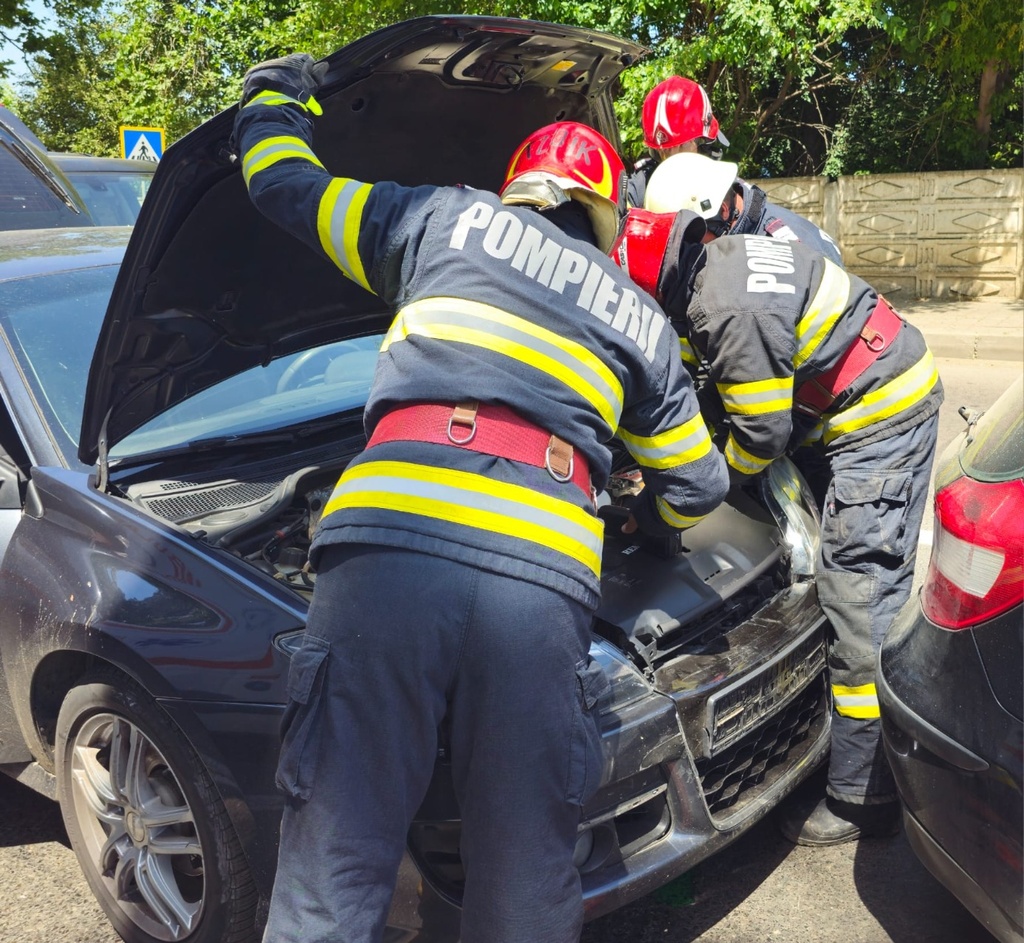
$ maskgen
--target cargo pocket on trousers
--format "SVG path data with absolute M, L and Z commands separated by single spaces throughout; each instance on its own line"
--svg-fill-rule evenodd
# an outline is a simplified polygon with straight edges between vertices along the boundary
M 823 544 L 832 551 L 832 558 L 838 565 L 877 564 L 890 568 L 905 561 L 908 555 L 906 543 L 906 521 L 912 484 L 911 472 L 875 472 L 856 479 L 836 477 L 833 488 L 833 499 L 823 522 Z
M 607 677 L 599 664 L 589 657 L 576 664 L 576 701 L 574 712 L 567 794 L 567 800 L 582 806 L 596 791 L 600 783 L 603 766 L 603 756 L 599 723 L 599 704 L 610 688 Z
M 307 635 L 298 651 L 292 656 L 287 683 L 288 703 L 281 725 L 282 741 L 276 779 L 278 788 L 288 796 L 305 800 L 311 796 L 322 730 L 321 697 L 330 643 L 317 637 Z

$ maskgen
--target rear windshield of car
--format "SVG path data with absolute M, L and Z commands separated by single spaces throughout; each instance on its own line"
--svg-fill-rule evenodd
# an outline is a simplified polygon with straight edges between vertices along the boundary
M 981 417 L 974 429 L 972 440 L 964 447 L 961 457 L 961 463 L 965 472 L 975 479 L 983 481 L 1003 481 L 1024 476 L 1024 378 L 1020 378 Z
M 73 226 L 92 225 L 92 221 L 87 215 L 76 212 L 10 148 L 0 139 L 0 230 L 36 229 Z
M 152 173 L 65 170 L 66 175 L 86 205 L 96 225 L 103 226 L 134 225 L 144 198 L 152 181 Z

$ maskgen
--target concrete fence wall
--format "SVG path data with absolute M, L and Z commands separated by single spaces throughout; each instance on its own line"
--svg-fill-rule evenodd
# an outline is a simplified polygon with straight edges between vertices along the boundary
M 845 266 L 891 298 L 902 303 L 921 298 L 1024 298 L 1024 169 L 1011 170 L 846 176 L 833 181 L 823 177 L 765 179 L 754 181 L 767 192 L 769 199 L 810 219 L 833 236 L 842 249 Z

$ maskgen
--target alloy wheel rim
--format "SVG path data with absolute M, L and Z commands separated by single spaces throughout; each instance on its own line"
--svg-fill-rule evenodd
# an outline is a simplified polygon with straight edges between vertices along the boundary
M 88 862 L 100 882 L 110 902 L 150 937 L 171 943 L 185 939 L 194 931 L 202 914 L 205 888 L 202 848 L 193 812 L 167 759 L 141 729 L 123 717 L 107 712 L 90 716 L 80 727 L 72 743 L 70 779 L 73 805 Z

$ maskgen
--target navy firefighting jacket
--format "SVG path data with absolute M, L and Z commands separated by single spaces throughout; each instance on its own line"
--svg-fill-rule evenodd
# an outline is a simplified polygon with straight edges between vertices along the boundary
M 678 338 L 659 307 L 599 250 L 564 234 L 538 211 L 503 205 L 493 193 L 458 187 L 403 187 L 390 182 L 371 184 L 329 175 L 311 150 L 312 123 L 302 106 L 276 93 L 262 92 L 240 110 L 234 129 L 251 198 L 261 212 L 316 250 L 396 313 L 383 345 L 364 417 L 369 436 L 382 415 L 401 403 L 473 401 L 504 404 L 585 454 L 595 488 L 605 485 L 612 460 L 607 442 L 617 434 L 640 465 L 646 486 L 634 511 L 642 529 L 668 533 L 695 523 L 720 503 L 728 487 L 726 468 L 701 418 L 691 382 L 681 364 Z M 590 499 L 575 484 L 558 482 L 542 468 L 453 447 L 421 442 L 384 442 L 367 449 L 345 469 L 326 507 L 312 550 L 340 541 L 400 546 L 452 558 L 552 587 L 591 606 L 597 603 L 603 531 Z
M 787 241 L 798 241 L 813 248 L 838 265 L 842 265 L 841 253 L 835 242 L 826 232 L 809 220 L 792 211 L 769 201 L 761 188 L 742 180 L 737 180 L 736 184 L 740 189 L 744 204 L 743 210 L 730 231 L 729 235 L 760 234 Z
M 819 419 L 802 411 L 794 399 L 802 384 L 827 372 L 856 340 L 879 300 L 871 286 L 805 245 L 764 236 L 729 236 L 709 242 L 690 284 L 669 292 L 665 308 L 698 354 L 708 362 L 710 374 L 730 420 L 725 455 L 732 474 L 751 475 L 761 471 L 776 458 L 801 444 L 820 439 L 826 448 L 837 452 L 896 434 L 936 413 L 943 399 L 942 386 L 931 354 L 920 331 L 904 321 L 892 343 L 843 391 Z

